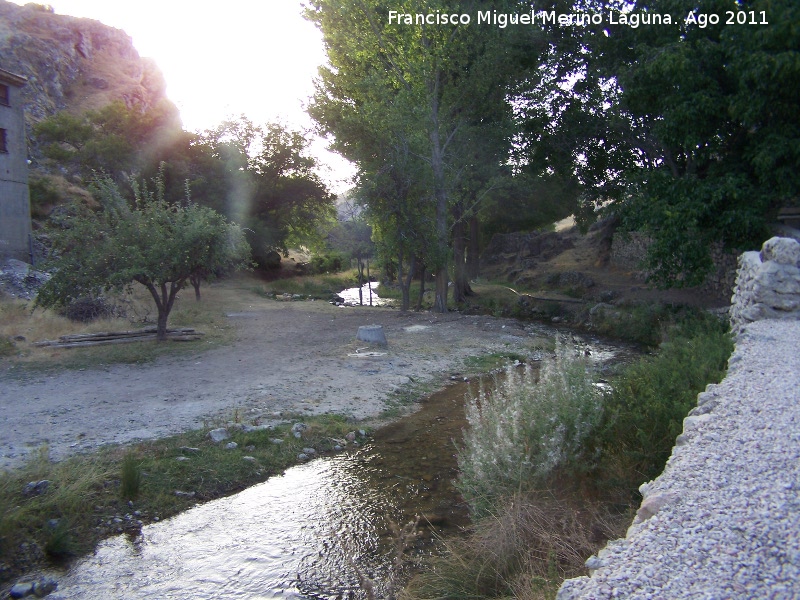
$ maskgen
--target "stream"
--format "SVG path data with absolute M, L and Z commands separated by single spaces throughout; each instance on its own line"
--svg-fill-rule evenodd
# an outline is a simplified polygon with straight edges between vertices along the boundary
M 126 599 L 256 599 L 279 598 L 327 599 L 365 598 L 358 577 L 374 580 L 378 597 L 382 597 L 393 576 L 393 523 L 401 526 L 420 515 L 419 535 L 409 553 L 417 558 L 435 551 L 435 538 L 455 534 L 470 522 L 468 513 L 452 482 L 457 477 L 456 446 L 465 425 L 464 396 L 476 382 L 457 382 L 424 400 L 419 411 L 379 430 L 362 447 L 292 467 L 283 474 L 230 497 L 197 506 L 170 519 L 143 527 L 137 536 L 121 535 L 102 542 L 93 555 L 78 560 L 64 573 L 55 574 L 59 589 L 48 597 L 54 600 L 81 598 Z M 604 365 L 631 357 L 631 350 L 591 340 L 592 359 Z

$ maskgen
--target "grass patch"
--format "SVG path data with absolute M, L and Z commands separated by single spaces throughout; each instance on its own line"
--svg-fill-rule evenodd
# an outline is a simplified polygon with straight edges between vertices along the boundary
M 332 294 L 337 294 L 344 289 L 357 286 L 358 282 L 356 272 L 345 271 L 340 273 L 319 275 L 312 275 L 278 279 L 267 282 L 261 282 L 256 285 L 252 286 L 252 291 L 263 297 L 272 298 L 285 294 L 300 295 L 307 298 L 322 299 L 328 300 Z
M 290 423 L 270 429 L 246 431 L 229 427 L 231 437 L 222 443 L 213 443 L 205 429 L 163 439 L 144 442 L 123 448 L 111 447 L 90 455 L 77 456 L 57 463 L 49 462 L 45 448 L 21 469 L 0 473 L 0 562 L 10 566 L 4 576 L 9 578 L 31 567 L 21 554 L 20 544 L 34 545 L 53 559 L 90 552 L 100 540 L 111 535 L 138 530 L 142 524 L 172 516 L 196 503 L 228 495 L 265 480 L 295 464 L 304 448 L 314 448 L 319 454 L 332 451 L 336 445 L 346 446 L 345 435 L 356 427 L 345 418 L 331 415 L 302 418 L 305 427 L 296 438 Z M 225 444 L 236 441 L 237 448 L 228 449 Z
M 656 356 L 644 358 L 626 368 L 612 382 L 613 391 L 606 399 L 603 425 L 598 430 L 596 449 L 601 451 L 600 479 L 610 482 L 622 477 L 626 486 L 635 488 L 639 483 L 653 479 L 660 473 L 672 450 L 676 437 L 682 430 L 683 419 L 697 403 L 697 395 L 710 383 L 718 383 L 725 376 L 728 359 L 733 350 L 733 341 L 726 322 L 708 314 L 695 314 L 670 327 Z
M 402 597 L 408 600 L 513 598 L 517 600 L 541 600 L 554 598 L 562 581 L 585 573 L 584 560 L 597 549 L 598 540 L 621 536 L 630 522 L 630 514 L 612 510 L 601 502 L 583 499 L 573 494 L 548 491 L 532 491 L 507 498 L 491 515 L 479 520 L 468 536 L 445 541 L 443 554 L 430 558 L 429 569 L 413 578 L 407 586 Z
M 193 327 L 206 335 L 196 342 L 181 343 L 148 341 L 86 348 L 58 349 L 34 346 L 37 341 L 57 339 L 60 335 L 114 331 L 126 331 L 154 325 L 157 314 L 146 290 L 135 288 L 133 294 L 119 299 L 125 308 L 126 316 L 99 319 L 88 323 L 73 322 L 53 311 L 33 307 L 32 303 L 10 298 L 0 299 L 0 340 L 9 340 L 13 347 L 3 359 L 18 372 L 91 368 L 116 363 L 137 364 L 148 363 L 164 355 L 195 353 L 228 344 L 234 339 L 235 327 L 225 316 L 226 312 L 249 309 L 264 300 L 252 292 L 254 278 L 247 274 L 202 286 L 202 301 L 196 302 L 192 288 L 186 288 L 181 292 L 169 318 L 169 327 Z M 0 357 L 4 347 L 0 342 Z

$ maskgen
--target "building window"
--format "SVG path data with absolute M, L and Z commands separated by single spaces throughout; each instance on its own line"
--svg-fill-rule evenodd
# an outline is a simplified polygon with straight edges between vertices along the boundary
M 7 130 L 0 128 L 0 153 L 8 153 L 7 142 Z
M 9 106 L 10 102 L 10 94 L 9 87 L 6 85 L 0 84 L 0 104 L 2 105 Z

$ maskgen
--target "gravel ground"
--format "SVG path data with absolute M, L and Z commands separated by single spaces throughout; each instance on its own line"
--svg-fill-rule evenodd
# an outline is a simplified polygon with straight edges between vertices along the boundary
M 279 423 L 294 415 L 333 413 L 364 419 L 378 417 L 393 397 L 391 393 L 427 383 L 432 388 L 444 386 L 450 376 L 463 372 L 465 358 L 495 352 L 528 354 L 535 340 L 552 335 L 554 330 L 511 320 L 453 314 L 405 313 L 396 310 L 334 307 L 324 302 L 255 302 L 247 312 L 228 313 L 229 321 L 236 326 L 237 338 L 230 346 L 176 357 L 164 357 L 145 365 L 108 365 L 80 371 L 15 375 L 10 371 L 0 372 L 0 469 L 20 467 L 31 453 L 45 447 L 53 459 L 95 450 L 100 445 L 161 437 L 238 418 L 245 422 Z M 359 325 L 382 324 L 389 347 L 374 347 L 355 339 Z
M 800 379 L 800 322 L 767 320 L 749 324 L 738 339 L 726 379 L 700 395 L 662 475 L 640 488 L 645 499 L 625 539 L 616 540 L 586 562 L 592 576 L 566 580 L 558 595 L 558 600 L 586 599 L 759 598 L 781 599 L 800 598 Z

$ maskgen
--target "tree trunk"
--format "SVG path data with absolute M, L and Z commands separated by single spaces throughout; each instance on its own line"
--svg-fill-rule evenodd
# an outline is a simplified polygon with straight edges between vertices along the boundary
M 420 270 L 420 288 L 416 308 L 417 313 L 422 310 L 425 288 L 426 267 L 422 263 Z
M 467 247 L 467 256 L 466 261 L 467 269 L 467 273 L 470 280 L 476 280 L 479 276 L 480 271 L 479 244 L 479 224 L 477 216 L 473 215 L 469 221 L 469 241 Z
M 160 306 L 159 311 L 157 322 L 157 338 L 158 342 L 167 340 L 167 331 L 168 313 L 164 312 Z
M 190 276 L 190 281 L 195 291 L 195 298 L 198 303 L 201 299 L 201 295 L 200 291 L 201 281 L 200 277 L 196 275 Z
M 453 243 L 454 279 L 454 301 L 459 304 L 465 303 L 467 295 L 473 294 L 469 284 L 465 260 L 465 238 L 466 240 L 462 206 L 459 201 L 454 207 Z
M 437 253 L 435 298 L 432 312 L 447 313 L 448 277 L 449 279 L 447 259 L 449 253 L 448 218 L 448 195 L 444 167 L 444 149 L 442 145 L 439 117 L 439 91 L 441 73 L 437 72 L 434 77 L 430 91 L 432 129 L 430 134 L 431 146 L 431 164 L 436 205 L 435 217 L 436 221 Z
M 407 275 L 404 275 L 403 268 L 403 255 L 402 251 L 398 251 L 398 268 L 397 272 L 399 285 L 401 290 L 401 311 L 404 312 L 408 311 L 410 307 L 410 287 L 414 272 L 416 258 L 412 255 Z

